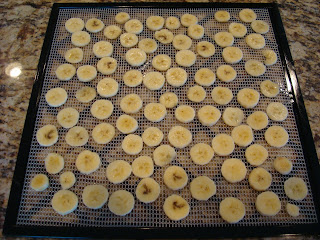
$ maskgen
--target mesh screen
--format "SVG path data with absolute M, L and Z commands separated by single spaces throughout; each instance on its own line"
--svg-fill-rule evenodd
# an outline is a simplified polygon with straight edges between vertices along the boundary
M 116 24 L 114 17 L 119 11 L 125 11 L 133 18 L 139 19 L 144 25 L 144 31 L 138 35 L 139 40 L 147 37 L 153 38 L 153 32 L 147 29 L 145 22 L 147 16 L 158 15 L 165 17 L 174 16 L 179 17 L 188 12 L 197 16 L 200 24 L 205 27 L 205 36 L 200 40 L 193 40 L 191 50 L 195 52 L 195 46 L 200 41 L 206 40 L 212 42 L 215 34 L 221 31 L 228 31 L 229 22 L 241 22 L 238 16 L 239 8 L 228 8 L 231 18 L 228 23 L 218 23 L 214 18 L 214 14 L 218 9 L 190 8 L 186 9 L 164 8 L 157 9 L 149 8 L 75 8 L 73 9 L 60 9 L 46 70 L 28 161 L 17 223 L 19 225 L 54 226 L 94 226 L 98 227 L 115 226 L 163 227 L 196 226 L 227 226 L 218 213 L 219 204 L 224 198 L 232 196 L 239 198 L 246 206 L 246 216 L 237 225 L 247 226 L 288 225 L 294 223 L 304 224 L 317 222 L 306 166 L 289 93 L 290 86 L 286 84 L 283 67 L 280 60 L 274 65 L 268 68 L 262 77 L 251 77 L 244 71 L 244 61 L 251 59 L 264 60 L 260 50 L 253 50 L 246 44 L 244 38 L 235 38 L 234 46 L 240 47 L 243 52 L 243 61 L 233 65 L 237 72 L 237 77 L 232 83 L 225 83 L 218 80 L 211 87 L 204 87 L 208 95 L 202 103 L 193 103 L 187 99 L 186 92 L 189 87 L 195 85 L 194 74 L 200 68 L 207 67 L 215 71 L 218 66 L 225 63 L 222 57 L 222 48 L 215 44 L 216 52 L 214 56 L 207 59 L 199 57 L 194 65 L 186 69 L 189 75 L 187 83 L 183 87 L 175 88 L 166 83 L 161 90 L 151 91 L 142 85 L 132 88 L 125 86 L 122 80 L 122 75 L 132 68 L 125 60 L 124 56 L 126 49 L 120 45 L 119 39 L 110 41 L 114 46 L 113 56 L 118 62 L 118 70 L 110 76 L 118 81 L 120 89 L 117 95 L 109 99 L 114 103 L 114 111 L 111 117 L 104 121 L 94 118 L 89 111 L 92 103 L 82 104 L 75 97 L 76 91 L 83 86 L 96 87 L 98 81 L 105 77 L 99 73 L 96 79 L 88 83 L 79 82 L 76 76 L 70 81 L 58 81 L 54 72 L 59 65 L 65 63 L 64 54 L 67 50 L 74 47 L 71 43 L 71 34 L 65 30 L 64 24 L 70 17 L 80 17 L 85 21 L 94 17 L 101 19 L 107 25 Z M 124 189 L 133 194 L 140 179 L 132 175 L 123 183 L 115 185 L 108 181 L 105 174 L 106 167 L 111 161 L 123 159 L 131 163 L 137 156 L 126 155 L 121 148 L 121 143 L 125 135 L 116 130 L 116 136 L 108 145 L 97 145 L 91 137 L 85 146 L 75 148 L 68 146 L 64 140 L 67 130 L 59 126 L 56 119 L 57 112 L 66 107 L 75 107 L 81 115 L 77 126 L 84 126 L 91 134 L 93 127 L 102 122 L 108 122 L 115 126 L 116 119 L 123 113 L 120 108 L 120 101 L 126 94 L 135 93 L 140 95 L 145 105 L 150 102 L 158 102 L 161 95 L 169 90 L 177 94 L 180 104 L 188 104 L 197 111 L 204 105 L 214 105 L 222 112 L 226 107 L 214 103 L 211 97 L 211 90 L 217 86 L 229 87 L 235 96 L 241 88 L 248 87 L 258 90 L 261 82 L 267 79 L 277 82 L 280 87 L 280 93 L 276 98 L 268 99 L 261 94 L 259 104 L 253 109 L 245 109 L 240 106 L 235 98 L 227 105 L 242 108 L 246 117 L 256 110 L 265 111 L 269 101 L 281 101 L 289 110 L 288 118 L 279 124 L 289 132 L 290 139 L 287 145 L 279 149 L 270 147 L 264 139 L 264 131 L 254 131 L 254 142 L 262 145 L 269 151 L 269 157 L 262 166 L 272 174 L 272 184 L 269 189 L 279 195 L 282 204 L 281 211 L 274 217 L 261 216 L 255 209 L 255 199 L 259 193 L 250 187 L 247 178 L 253 167 L 246 162 L 244 154 L 245 148 L 236 146 L 235 151 L 228 157 L 215 156 L 209 164 L 203 166 L 195 165 L 189 157 L 190 148 L 197 143 L 203 142 L 209 144 L 217 133 L 231 133 L 232 128 L 225 125 L 221 119 L 212 127 L 203 127 L 197 119 L 188 124 L 179 123 L 174 116 L 174 110 L 169 110 L 164 120 L 159 123 L 151 123 L 143 115 L 143 109 L 133 115 L 139 123 L 139 127 L 135 134 L 141 135 L 147 127 L 156 126 L 162 130 L 165 136 L 162 144 L 168 144 L 167 135 L 170 128 L 176 125 L 186 126 L 192 132 L 194 139 L 191 145 L 183 149 L 177 149 L 177 158 L 170 164 L 184 167 L 189 177 L 189 182 L 197 176 L 205 175 L 214 180 L 217 186 L 217 194 L 207 201 L 199 201 L 192 198 L 189 189 L 189 184 L 180 191 L 169 190 L 163 183 L 163 173 L 167 167 L 156 167 L 152 176 L 161 186 L 160 197 L 153 203 L 145 204 L 136 199 L 133 211 L 126 216 L 120 217 L 111 213 L 105 204 L 101 209 L 95 210 L 88 209 L 82 202 L 81 195 L 84 187 L 89 184 L 101 184 L 107 187 L 110 194 L 117 190 Z M 63 171 L 73 171 L 78 181 L 70 190 L 76 193 L 79 198 L 78 208 L 72 213 L 62 217 L 52 209 L 50 202 L 55 192 L 61 189 L 59 178 L 60 174 L 48 175 L 45 170 L 44 159 L 49 152 L 58 152 L 65 158 L 65 167 Z M 189 216 L 183 220 L 175 222 L 168 219 L 162 208 L 165 198 L 174 193 L 179 194 L 188 201 L 191 210 Z M 228 183 L 222 176 L 220 170 L 223 161 L 230 157 L 243 159 L 248 170 L 246 179 L 236 184 Z M 101 167 L 95 172 L 89 175 L 80 174 L 75 167 L 76 156 L 86 148 L 99 154 L 102 162 Z M 288 199 L 284 193 L 283 184 L 285 180 L 292 176 L 302 177 L 308 185 L 309 193 L 303 201 L 295 202 Z M 59 141 L 51 147 L 40 147 L 35 138 L 37 129 L 47 124 L 54 124 L 58 129 Z M 68 100 L 63 106 L 55 108 L 49 107 L 45 100 L 45 92 L 54 87 L 63 87 L 68 92 Z M 174 60 L 176 51 L 171 44 L 165 45 L 158 43 L 159 47 L 155 53 L 148 55 L 146 64 L 138 68 L 144 74 L 150 71 L 154 71 L 151 64 L 152 58 L 158 54 L 168 54 L 172 60 L 172 67 L 178 67 Z M 266 42 L 265 49 L 273 49 L 280 58 L 269 15 L 267 9 L 254 9 L 258 20 L 265 20 L 270 26 L 270 31 L 264 35 Z M 74 65 L 77 67 L 88 64 L 96 66 L 98 60 L 92 53 L 93 44 L 101 40 L 106 40 L 102 32 L 91 34 L 91 43 L 84 47 L 84 58 L 82 62 Z M 272 165 L 273 159 L 278 156 L 286 156 L 293 161 L 293 170 L 289 175 L 284 176 L 275 171 Z M 47 174 L 50 180 L 50 187 L 42 192 L 35 192 L 30 187 L 30 182 L 33 176 L 38 173 Z M 285 206 L 286 202 L 295 203 L 300 207 L 300 217 L 292 218 L 286 213 Z M 144 155 L 151 156 L 155 148 L 144 145 L 143 150 L 138 156 Z M 173 34 L 186 33 L 186 27 L 181 27 Z M 249 23 L 244 23 L 248 30 L 248 34 L 253 33 Z M 269 126 L 277 123 L 270 119 Z M 95 99 L 103 99 L 99 95 Z

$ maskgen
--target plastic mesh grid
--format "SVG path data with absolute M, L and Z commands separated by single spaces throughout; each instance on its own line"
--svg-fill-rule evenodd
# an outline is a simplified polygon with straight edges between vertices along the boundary
M 151 91 L 142 85 L 134 88 L 129 88 L 123 84 L 122 75 L 132 68 L 125 60 L 124 56 L 126 49 L 120 45 L 119 39 L 110 41 L 114 46 L 113 56 L 118 62 L 118 70 L 110 76 L 118 81 L 120 89 L 117 95 L 109 99 L 114 103 L 114 114 L 105 121 L 114 125 L 117 118 L 123 113 L 119 106 L 121 98 L 130 93 L 136 93 L 140 95 L 145 105 L 150 102 L 158 102 L 160 95 L 170 90 L 177 94 L 180 104 L 188 104 L 197 111 L 201 106 L 209 104 L 215 105 L 222 113 L 226 106 L 215 104 L 211 97 L 211 90 L 217 86 L 229 87 L 235 96 L 242 87 L 249 87 L 259 91 L 259 86 L 262 81 L 268 79 L 278 83 L 280 87 L 280 93 L 276 98 L 268 99 L 261 94 L 259 104 L 253 109 L 244 109 L 237 103 L 236 97 L 227 105 L 242 108 L 246 117 L 256 110 L 265 111 L 268 103 L 272 101 L 280 101 L 287 106 L 289 113 L 288 118 L 280 124 L 288 130 L 290 139 L 287 145 L 279 149 L 268 146 L 264 139 L 264 131 L 254 131 L 255 142 L 262 145 L 269 151 L 269 157 L 263 165 L 272 175 L 272 186 L 268 189 L 278 194 L 282 204 L 281 211 L 274 217 L 263 217 L 256 211 L 254 203 L 258 193 L 250 187 L 247 179 L 235 184 L 228 183 L 222 176 L 220 170 L 223 161 L 230 157 L 242 159 L 248 169 L 247 177 L 253 168 L 246 162 L 244 154 L 245 148 L 237 147 L 229 157 L 215 157 L 210 163 L 204 166 L 195 165 L 189 157 L 189 149 L 198 142 L 210 144 L 213 137 L 218 133 L 231 133 L 232 128 L 225 125 L 221 119 L 212 127 L 203 127 L 196 118 L 192 123 L 184 124 L 177 121 L 174 116 L 174 110 L 169 110 L 164 120 L 159 123 L 150 123 L 143 115 L 143 109 L 133 115 L 139 123 L 139 129 L 134 133 L 140 135 L 148 126 L 158 126 L 163 132 L 165 137 L 162 144 L 168 144 L 167 135 L 170 128 L 176 125 L 186 126 L 192 132 L 194 139 L 190 146 L 177 151 L 177 158 L 170 164 L 184 167 L 189 177 L 189 182 L 197 176 L 205 175 L 214 180 L 217 186 L 217 194 L 205 202 L 193 199 L 189 191 L 189 183 L 183 190 L 173 191 L 164 186 L 162 177 L 166 167 L 155 166 L 153 177 L 161 186 L 160 196 L 154 203 L 144 204 L 136 200 L 133 211 L 125 217 L 119 217 L 111 213 L 105 204 L 100 210 L 89 210 L 83 203 L 81 197 L 83 188 L 89 184 L 101 184 L 107 187 L 110 194 L 117 190 L 126 189 L 134 195 L 135 188 L 140 180 L 132 174 L 125 182 L 117 185 L 110 183 L 105 176 L 105 170 L 109 162 L 121 159 L 131 162 L 138 156 L 126 155 L 121 148 L 121 142 L 125 135 L 116 130 L 116 137 L 107 145 L 97 145 L 91 137 L 85 147 L 73 148 L 67 145 L 64 140 L 67 130 L 59 126 L 56 120 L 57 112 L 66 107 L 74 107 L 80 112 L 79 126 L 83 126 L 91 133 L 95 125 L 104 121 L 96 119 L 90 113 L 90 103 L 84 104 L 76 100 L 75 93 L 82 86 L 96 87 L 98 81 L 105 77 L 99 73 L 96 79 L 88 83 L 79 82 L 76 77 L 69 81 L 59 81 L 54 74 L 56 68 L 65 62 L 64 53 L 72 47 L 70 34 L 65 30 L 64 22 L 72 17 L 80 17 L 85 21 L 93 17 L 99 18 L 107 25 L 116 24 L 114 17 L 120 11 L 128 12 L 132 18 L 139 19 L 144 25 L 144 31 L 138 35 L 139 40 L 148 37 L 153 38 L 153 32 L 147 29 L 144 22 L 148 16 L 159 15 L 164 17 L 175 16 L 179 17 L 188 12 L 197 16 L 200 24 L 205 27 L 205 36 L 200 40 L 193 40 L 191 50 L 195 51 L 196 43 L 204 40 L 213 42 L 213 35 L 221 31 L 228 31 L 229 22 L 241 22 L 237 13 L 242 9 L 234 8 L 223 9 L 230 13 L 232 19 L 227 23 L 218 23 L 214 18 L 214 14 L 218 9 L 211 8 L 203 9 L 191 8 L 185 9 L 163 8 L 156 9 L 150 8 L 76 8 L 60 10 L 50 52 L 35 125 L 17 222 L 18 225 L 55 226 L 95 226 L 99 227 L 114 226 L 165 227 L 194 226 L 227 226 L 218 213 L 219 203 L 226 197 L 234 196 L 240 199 L 246 205 L 246 216 L 237 225 L 246 226 L 288 225 L 294 223 L 315 223 L 317 220 L 305 163 L 289 94 L 280 60 L 275 65 L 268 67 L 266 73 L 260 77 L 251 77 L 244 71 L 244 61 L 251 59 L 264 60 L 260 50 L 253 50 L 246 45 L 244 38 L 235 38 L 234 46 L 240 47 L 243 52 L 243 61 L 232 66 L 237 70 L 237 77 L 232 83 L 224 83 L 218 80 L 211 87 L 204 87 L 208 95 L 202 103 L 193 103 L 186 98 L 186 90 L 195 84 L 193 77 L 198 68 L 207 67 L 215 71 L 219 65 L 225 64 L 222 58 L 222 48 L 216 45 L 216 52 L 213 57 L 206 59 L 199 57 L 194 65 L 186 69 L 189 75 L 187 83 L 182 88 L 175 88 L 167 84 L 159 91 Z M 38 173 L 46 173 L 43 160 L 50 151 L 59 153 L 65 158 L 65 167 L 63 171 L 73 171 L 78 181 L 70 190 L 76 193 L 79 198 L 78 208 L 72 213 L 62 217 L 53 210 L 50 203 L 54 193 L 61 189 L 59 182 L 59 174 L 49 175 L 50 187 L 42 192 L 35 192 L 29 187 L 31 178 Z M 170 221 L 163 212 L 162 206 L 166 197 L 174 193 L 179 194 L 189 202 L 191 210 L 188 218 L 177 222 Z M 75 158 L 84 148 L 96 152 L 101 156 L 102 165 L 97 171 L 89 175 L 80 174 L 75 167 Z M 292 176 L 302 177 L 308 185 L 309 194 L 303 201 L 295 202 L 288 199 L 283 190 L 283 181 Z M 35 138 L 36 130 L 45 124 L 54 124 L 59 130 L 59 140 L 53 147 L 40 147 Z M 45 92 L 54 87 L 64 87 L 68 93 L 68 100 L 63 106 L 56 108 L 49 107 L 44 98 Z M 258 20 L 265 20 L 270 26 L 270 31 L 264 35 L 266 42 L 266 49 L 273 49 L 280 58 L 269 15 L 267 9 L 254 9 Z M 151 63 L 153 57 L 158 54 L 168 54 L 172 60 L 172 67 L 177 67 L 174 58 L 176 51 L 171 44 L 167 45 L 159 44 L 158 50 L 153 54 L 148 55 L 146 64 L 139 68 L 143 74 L 153 70 Z M 91 34 L 91 43 L 84 48 L 84 58 L 82 62 L 74 65 L 77 67 L 88 64 L 96 66 L 98 59 L 92 54 L 92 47 L 95 42 L 105 39 L 102 32 Z M 272 161 L 277 156 L 288 156 L 293 162 L 293 170 L 287 177 L 277 173 L 272 166 Z M 293 202 L 300 207 L 300 217 L 292 218 L 286 213 L 285 207 L 286 202 Z M 153 148 L 145 145 L 139 156 L 144 155 L 152 156 Z M 186 34 L 186 28 L 181 26 L 174 34 L 182 33 Z M 248 34 L 253 33 L 250 24 L 244 23 L 248 30 Z M 279 124 L 270 120 L 269 125 Z M 99 95 L 95 99 L 103 99 Z

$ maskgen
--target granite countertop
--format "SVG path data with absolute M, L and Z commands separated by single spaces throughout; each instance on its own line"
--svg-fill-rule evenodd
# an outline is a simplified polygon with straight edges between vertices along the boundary
M 0 36 L 0 64 L 1 68 L 0 83 L 0 109 L 2 113 L 0 117 L 0 160 L 0 228 L 2 228 L 14 169 L 30 96 L 40 54 L 53 1 L 29 0 L 2 0 L 0 4 Z M 293 58 L 296 71 L 302 92 L 318 155 L 320 160 L 320 82 L 319 78 L 320 66 L 320 30 L 319 26 L 320 20 L 320 6 L 318 0 L 278 0 L 279 7 Z M 273 2 L 266 0 L 261 1 L 255 0 L 245 0 L 241 2 Z M 91 0 L 78 2 L 96 2 Z M 237 1 L 224 1 L 228 2 L 239 2 Z M 11 71 L 14 67 L 15 71 Z

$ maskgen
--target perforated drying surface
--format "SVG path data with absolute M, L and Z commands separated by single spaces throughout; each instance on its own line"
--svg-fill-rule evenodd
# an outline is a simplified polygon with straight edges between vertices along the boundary
M 274 191 L 280 198 L 282 206 L 280 212 L 274 217 L 262 217 L 255 209 L 255 199 L 259 193 L 250 187 L 247 178 L 253 167 L 249 165 L 244 156 L 245 148 L 237 147 L 229 157 L 215 157 L 210 163 L 204 166 L 195 165 L 189 157 L 190 147 L 199 142 L 210 144 L 213 137 L 218 133 L 231 133 L 232 128 L 225 125 L 221 119 L 212 127 L 203 127 L 197 119 L 188 124 L 182 124 L 175 119 L 173 110 L 169 110 L 164 120 L 159 123 L 151 123 L 143 115 L 143 109 L 134 115 L 140 125 L 135 134 L 141 135 L 148 126 L 157 126 L 162 130 L 165 136 L 162 144 L 168 144 L 167 135 L 171 126 L 180 125 L 189 128 L 194 137 L 191 145 L 181 150 L 177 149 L 177 158 L 170 164 L 184 167 L 189 177 L 189 182 L 197 176 L 205 175 L 214 180 L 217 186 L 217 194 L 207 201 L 198 201 L 192 198 L 189 189 L 189 184 L 181 191 L 172 191 L 164 185 L 162 176 L 166 167 L 156 167 L 152 176 L 161 186 L 161 195 L 154 203 L 144 204 L 136 200 L 133 211 L 126 216 L 120 217 L 113 214 L 108 210 L 107 205 L 98 210 L 91 210 L 84 206 L 81 197 L 83 188 L 89 184 L 101 184 L 107 187 L 110 194 L 117 190 L 124 189 L 130 191 L 133 195 L 140 179 L 132 175 L 124 183 L 115 185 L 109 182 L 105 175 L 105 170 L 109 162 L 122 159 L 131 163 L 137 156 L 126 155 L 121 148 L 121 142 L 125 135 L 117 130 L 115 138 L 107 145 L 97 145 L 91 137 L 85 146 L 73 148 L 67 145 L 64 140 L 67 130 L 60 127 L 56 120 L 57 112 L 66 107 L 75 107 L 80 113 L 79 126 L 83 126 L 91 133 L 95 125 L 104 121 L 95 119 L 90 112 L 91 103 L 83 104 L 76 100 L 75 93 L 82 86 L 95 86 L 104 76 L 99 73 L 96 79 L 88 83 L 80 82 L 76 76 L 70 81 L 59 81 L 54 74 L 56 68 L 65 62 L 64 53 L 73 46 L 71 42 L 71 34 L 65 30 L 64 24 L 70 17 L 80 17 L 85 21 L 94 17 L 101 19 L 107 25 L 115 24 L 114 16 L 121 11 L 128 12 L 132 18 L 136 18 L 144 23 L 144 31 L 138 36 L 140 40 L 147 37 L 153 38 L 153 32 L 147 29 L 145 22 L 146 16 L 159 15 L 164 17 L 181 16 L 185 13 L 195 14 L 199 19 L 199 24 L 205 27 L 205 35 L 203 39 L 193 41 L 191 50 L 195 51 L 196 43 L 203 40 L 213 42 L 214 33 L 227 30 L 230 22 L 240 22 L 238 13 L 241 9 L 233 8 L 225 9 L 232 15 L 229 23 L 218 23 L 214 18 L 214 13 L 219 9 L 174 9 L 130 8 L 126 9 L 110 8 L 77 8 L 60 10 L 53 39 L 43 85 L 27 167 L 17 223 L 19 225 L 54 226 L 94 226 L 99 227 L 114 226 L 165 227 L 194 226 L 228 226 L 221 218 L 218 212 L 219 203 L 226 197 L 238 197 L 246 206 L 246 216 L 237 225 L 246 226 L 288 225 L 294 223 L 315 223 L 317 220 L 305 163 L 291 102 L 280 59 L 275 65 L 268 67 L 266 73 L 260 77 L 251 77 L 244 71 L 244 62 L 250 59 L 264 60 L 260 50 L 253 50 L 246 45 L 244 38 L 235 38 L 234 46 L 240 47 L 243 52 L 243 59 L 240 63 L 233 65 L 237 72 L 237 77 L 232 83 L 224 83 L 218 80 L 211 87 L 205 87 L 207 95 L 202 103 L 193 103 L 186 98 L 186 90 L 195 84 L 193 77 L 198 68 L 207 67 L 215 71 L 219 65 L 225 64 L 222 58 L 222 48 L 216 45 L 216 52 L 213 57 L 206 59 L 199 57 L 194 65 L 186 69 L 189 75 L 187 83 L 182 88 L 175 88 L 167 84 L 159 91 L 151 91 L 142 85 L 134 88 L 129 88 L 123 84 L 122 75 L 131 68 L 123 57 L 127 49 L 121 46 L 118 39 L 109 41 L 115 46 L 113 56 L 118 62 L 118 70 L 110 76 L 119 82 L 120 89 L 117 95 L 109 99 L 114 103 L 114 111 L 111 117 L 105 121 L 115 126 L 116 119 L 123 113 L 119 106 L 120 99 L 129 93 L 138 93 L 144 101 L 143 106 L 150 102 L 157 102 L 161 94 L 171 91 L 177 94 L 180 104 L 188 104 L 197 111 L 201 106 L 209 104 L 214 105 L 222 112 L 227 107 L 215 104 L 211 97 L 211 90 L 217 86 L 229 87 L 235 96 L 242 87 L 254 88 L 260 92 L 259 86 L 262 81 L 268 79 L 278 83 L 280 87 L 280 93 L 276 98 L 268 99 L 261 94 L 259 104 L 253 109 L 244 109 L 237 102 L 236 97 L 227 105 L 242 108 L 246 117 L 256 110 L 265 111 L 268 103 L 272 101 L 280 101 L 288 108 L 289 114 L 287 119 L 280 123 L 289 133 L 290 139 L 286 146 L 278 149 L 269 146 L 264 139 L 264 131 L 254 131 L 255 142 L 262 145 L 269 151 L 269 157 L 263 165 L 272 175 L 272 184 L 269 190 Z M 42 192 L 35 192 L 30 187 L 30 180 L 35 174 L 42 173 L 47 174 L 44 165 L 44 159 L 49 152 L 58 152 L 65 158 L 65 167 L 63 171 L 73 171 L 77 179 L 76 185 L 70 189 L 80 198 L 78 208 L 72 213 L 62 217 L 52 209 L 50 202 L 55 192 L 61 189 L 59 182 L 59 174 L 49 175 L 50 187 Z M 191 208 L 190 214 L 186 219 L 176 222 L 170 221 L 163 212 L 162 206 L 166 197 L 174 193 L 179 194 L 187 200 Z M 246 179 L 237 184 L 230 184 L 222 176 L 220 170 L 223 161 L 230 157 L 239 158 L 244 161 L 248 170 Z M 98 153 L 102 161 L 101 167 L 95 172 L 89 175 L 80 174 L 75 167 L 75 158 L 85 148 Z M 284 193 L 283 182 L 291 176 L 302 177 L 308 185 L 309 193 L 303 201 L 295 202 L 288 199 Z M 35 138 L 36 130 L 47 124 L 58 126 L 59 140 L 53 147 L 40 147 Z M 56 108 L 49 107 L 44 98 L 45 92 L 54 87 L 64 87 L 68 94 L 68 100 L 63 106 Z M 171 44 L 165 45 L 159 43 L 159 49 L 153 54 L 148 55 L 146 64 L 139 68 L 143 74 L 154 70 L 150 64 L 153 57 L 158 54 L 168 54 L 173 61 L 172 67 L 177 67 L 174 58 L 176 51 Z M 77 67 L 88 64 L 96 66 L 98 59 L 92 54 L 92 47 L 95 42 L 105 39 L 102 32 L 91 34 L 91 43 L 84 48 L 84 58 L 82 62 L 74 65 Z M 286 156 L 293 161 L 293 170 L 289 175 L 284 176 L 275 171 L 272 165 L 273 159 L 277 156 Z M 265 36 L 266 42 L 265 49 L 273 49 L 280 58 L 272 26 L 269 31 Z M 284 209 L 287 202 L 297 204 L 300 208 L 300 216 L 295 218 L 289 216 Z M 253 9 L 257 14 L 257 19 L 266 21 L 271 26 L 270 18 L 267 9 Z M 144 155 L 152 156 L 154 148 L 145 146 L 139 156 Z M 186 27 L 181 27 L 173 34 L 186 33 Z M 249 34 L 253 32 L 249 24 L 245 23 Z M 269 125 L 278 124 L 270 119 Z M 102 99 L 99 95 L 95 99 Z

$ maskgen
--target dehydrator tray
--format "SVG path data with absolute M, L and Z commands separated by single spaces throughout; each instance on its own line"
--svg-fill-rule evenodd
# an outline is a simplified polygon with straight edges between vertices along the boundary
M 105 4 L 54 4 L 52 10 L 34 84 L 21 141 L 7 211 L 4 229 L 5 235 L 126 238 L 169 238 L 273 236 L 283 234 L 319 234 L 319 166 L 310 128 L 279 12 L 276 4 L 166 3 L 151 3 L 117 4 L 107 3 Z M 86 207 L 81 200 L 82 189 L 89 184 L 101 184 L 107 187 L 110 194 L 117 190 L 124 189 L 134 194 L 136 186 L 140 180 L 132 174 L 129 179 L 120 184 L 111 184 L 104 175 L 107 164 L 115 160 L 125 160 L 131 163 L 137 156 L 126 155 L 121 148 L 121 143 L 125 135 L 117 131 L 113 140 L 105 145 L 96 144 L 90 136 L 88 143 L 82 147 L 71 147 L 66 144 L 64 138 L 67 130 L 60 127 L 56 120 L 56 113 L 65 107 L 75 107 L 81 115 L 77 126 L 84 126 L 90 134 L 94 126 L 102 122 L 108 122 L 115 126 L 116 119 L 123 113 L 119 106 L 121 98 L 130 93 L 138 93 L 143 101 L 143 107 L 150 102 L 158 102 L 159 97 L 166 91 L 171 91 L 177 94 L 180 104 L 188 104 L 197 111 L 203 105 L 214 105 L 222 112 L 225 107 L 214 103 L 211 97 L 211 90 L 216 86 L 230 87 L 234 95 L 243 87 L 253 88 L 260 92 L 259 88 L 261 81 L 269 79 L 280 85 L 280 93 L 276 98 L 269 99 L 260 94 L 260 102 L 254 109 L 264 111 L 270 101 L 281 101 L 288 109 L 288 118 L 279 124 L 288 130 L 290 139 L 286 146 L 279 148 L 269 147 L 264 139 L 264 131 L 254 131 L 255 142 L 263 145 L 269 151 L 269 157 L 263 165 L 272 175 L 272 184 L 269 189 L 279 195 L 282 206 L 280 212 L 274 217 L 263 216 L 257 212 L 254 202 L 259 192 L 252 189 L 247 180 L 248 174 L 254 167 L 247 162 L 244 155 L 245 149 L 237 146 L 231 156 L 223 157 L 215 156 L 209 164 L 202 166 L 193 164 L 189 156 L 190 147 L 199 142 L 210 144 L 213 137 L 218 133 L 231 133 L 232 128 L 225 125 L 221 119 L 212 127 L 204 127 L 196 118 L 189 124 L 179 123 L 174 116 L 174 110 L 169 110 L 164 120 L 159 123 L 151 123 L 143 115 L 143 109 L 134 115 L 140 125 L 135 134 L 141 135 L 148 126 L 157 126 L 164 132 L 163 144 L 169 144 L 167 137 L 169 129 L 176 125 L 182 125 L 189 129 L 194 136 L 192 145 L 182 149 L 177 149 L 177 158 L 170 164 L 181 166 L 186 170 L 190 180 L 203 174 L 214 180 L 217 186 L 217 193 L 207 201 L 199 201 L 192 198 L 189 189 L 189 184 L 181 190 L 173 191 L 165 186 L 162 178 L 165 167 L 156 166 L 152 177 L 160 184 L 161 190 L 159 198 L 153 203 L 145 204 L 136 199 L 133 211 L 124 217 L 117 216 L 109 211 L 106 204 L 101 209 L 93 210 Z M 205 87 L 207 95 L 202 103 L 193 103 L 186 98 L 186 90 L 195 84 L 193 77 L 198 68 L 206 67 L 215 71 L 218 66 L 225 63 L 221 54 L 222 48 L 215 44 L 216 52 L 212 57 L 205 59 L 198 56 L 195 64 L 185 70 L 190 74 L 187 82 L 182 88 L 175 88 L 166 83 L 161 90 L 150 91 L 143 84 L 131 89 L 123 84 L 122 75 L 132 68 L 125 60 L 125 48 L 120 45 L 119 40 L 109 40 L 114 46 L 113 56 L 118 62 L 117 71 L 110 76 L 119 82 L 119 93 L 115 96 L 108 99 L 114 103 L 114 112 L 108 120 L 96 120 L 90 113 L 90 103 L 84 104 L 76 100 L 75 92 L 84 85 L 94 87 L 104 76 L 99 73 L 96 79 L 88 83 L 79 82 L 75 75 L 71 81 L 59 81 L 54 74 L 56 68 L 65 62 L 63 53 L 73 47 L 70 39 L 71 34 L 66 31 L 64 24 L 70 17 L 80 17 L 85 21 L 94 17 L 101 19 L 107 25 L 116 24 L 114 17 L 118 12 L 124 11 L 144 24 L 144 31 L 138 35 L 139 40 L 148 37 L 153 38 L 153 32 L 147 29 L 144 22 L 148 16 L 159 15 L 164 17 L 175 16 L 179 17 L 186 13 L 194 14 L 205 29 L 205 34 L 202 40 L 193 40 L 191 50 L 195 52 L 196 43 L 203 40 L 214 42 L 213 37 L 215 33 L 228 30 L 229 22 L 240 22 L 238 14 L 242 8 L 252 8 L 257 15 L 257 19 L 266 21 L 271 29 L 265 36 L 267 49 L 273 49 L 277 54 L 278 60 L 275 65 L 267 67 L 266 73 L 259 77 L 252 77 L 244 71 L 244 62 L 249 59 L 264 60 L 260 50 L 254 50 L 248 47 L 243 38 L 235 38 L 234 46 L 240 47 L 243 52 L 243 61 L 233 65 L 237 72 L 237 77 L 233 82 L 225 83 L 217 79 L 213 86 Z M 54 193 L 61 189 L 59 182 L 59 174 L 50 174 L 46 173 L 43 160 L 49 152 L 57 152 L 65 157 L 64 171 L 73 171 L 77 179 L 76 184 L 70 190 L 77 194 L 79 201 L 78 207 L 74 212 L 64 216 L 57 214 L 52 208 L 50 202 Z M 165 215 L 162 208 L 165 198 L 176 192 L 186 199 L 190 206 L 190 215 L 181 221 L 172 221 Z M 239 223 L 229 224 L 219 216 L 219 204 L 225 197 L 238 197 L 246 206 L 246 215 Z M 245 180 L 234 184 L 228 183 L 221 174 L 220 169 L 223 161 L 229 157 L 240 158 L 245 162 L 248 172 Z M 77 155 L 85 148 L 98 153 L 101 158 L 101 165 L 98 171 L 86 176 L 78 172 L 74 163 Z M 309 193 L 303 201 L 291 201 L 285 194 L 283 187 L 284 181 L 291 176 L 302 177 L 307 184 Z M 59 141 L 51 147 L 41 147 L 35 137 L 36 130 L 47 124 L 52 124 L 58 127 Z M 51 87 L 64 87 L 69 95 L 67 102 L 62 106 L 57 108 L 49 107 L 45 100 L 45 94 Z M 153 70 L 151 63 L 153 57 L 158 54 L 168 54 L 172 60 L 172 68 L 177 66 L 174 60 L 176 51 L 172 45 L 159 44 L 159 48 L 155 53 L 148 55 L 146 64 L 137 68 L 144 74 Z M 95 42 L 105 39 L 102 31 L 98 33 L 91 33 L 91 42 L 84 48 L 84 61 L 73 65 L 77 67 L 87 64 L 95 66 L 98 60 L 92 53 L 92 47 Z M 293 161 L 293 171 L 288 175 L 281 175 L 274 170 L 272 162 L 276 156 L 286 156 Z M 30 181 L 37 172 L 47 174 L 50 182 L 50 187 L 42 192 L 35 192 L 30 187 Z M 221 9 L 229 11 L 231 18 L 228 23 L 218 23 L 214 18 L 214 13 Z M 300 215 L 295 218 L 289 216 L 285 209 L 286 202 L 295 203 L 300 207 Z M 151 156 L 154 148 L 145 146 L 139 156 L 146 155 Z M 228 106 L 240 107 L 235 96 Z M 186 27 L 181 27 L 173 34 L 186 33 Z M 241 108 L 247 117 L 254 110 Z M 245 23 L 249 34 L 253 32 L 249 23 Z M 99 95 L 95 99 L 103 99 Z

